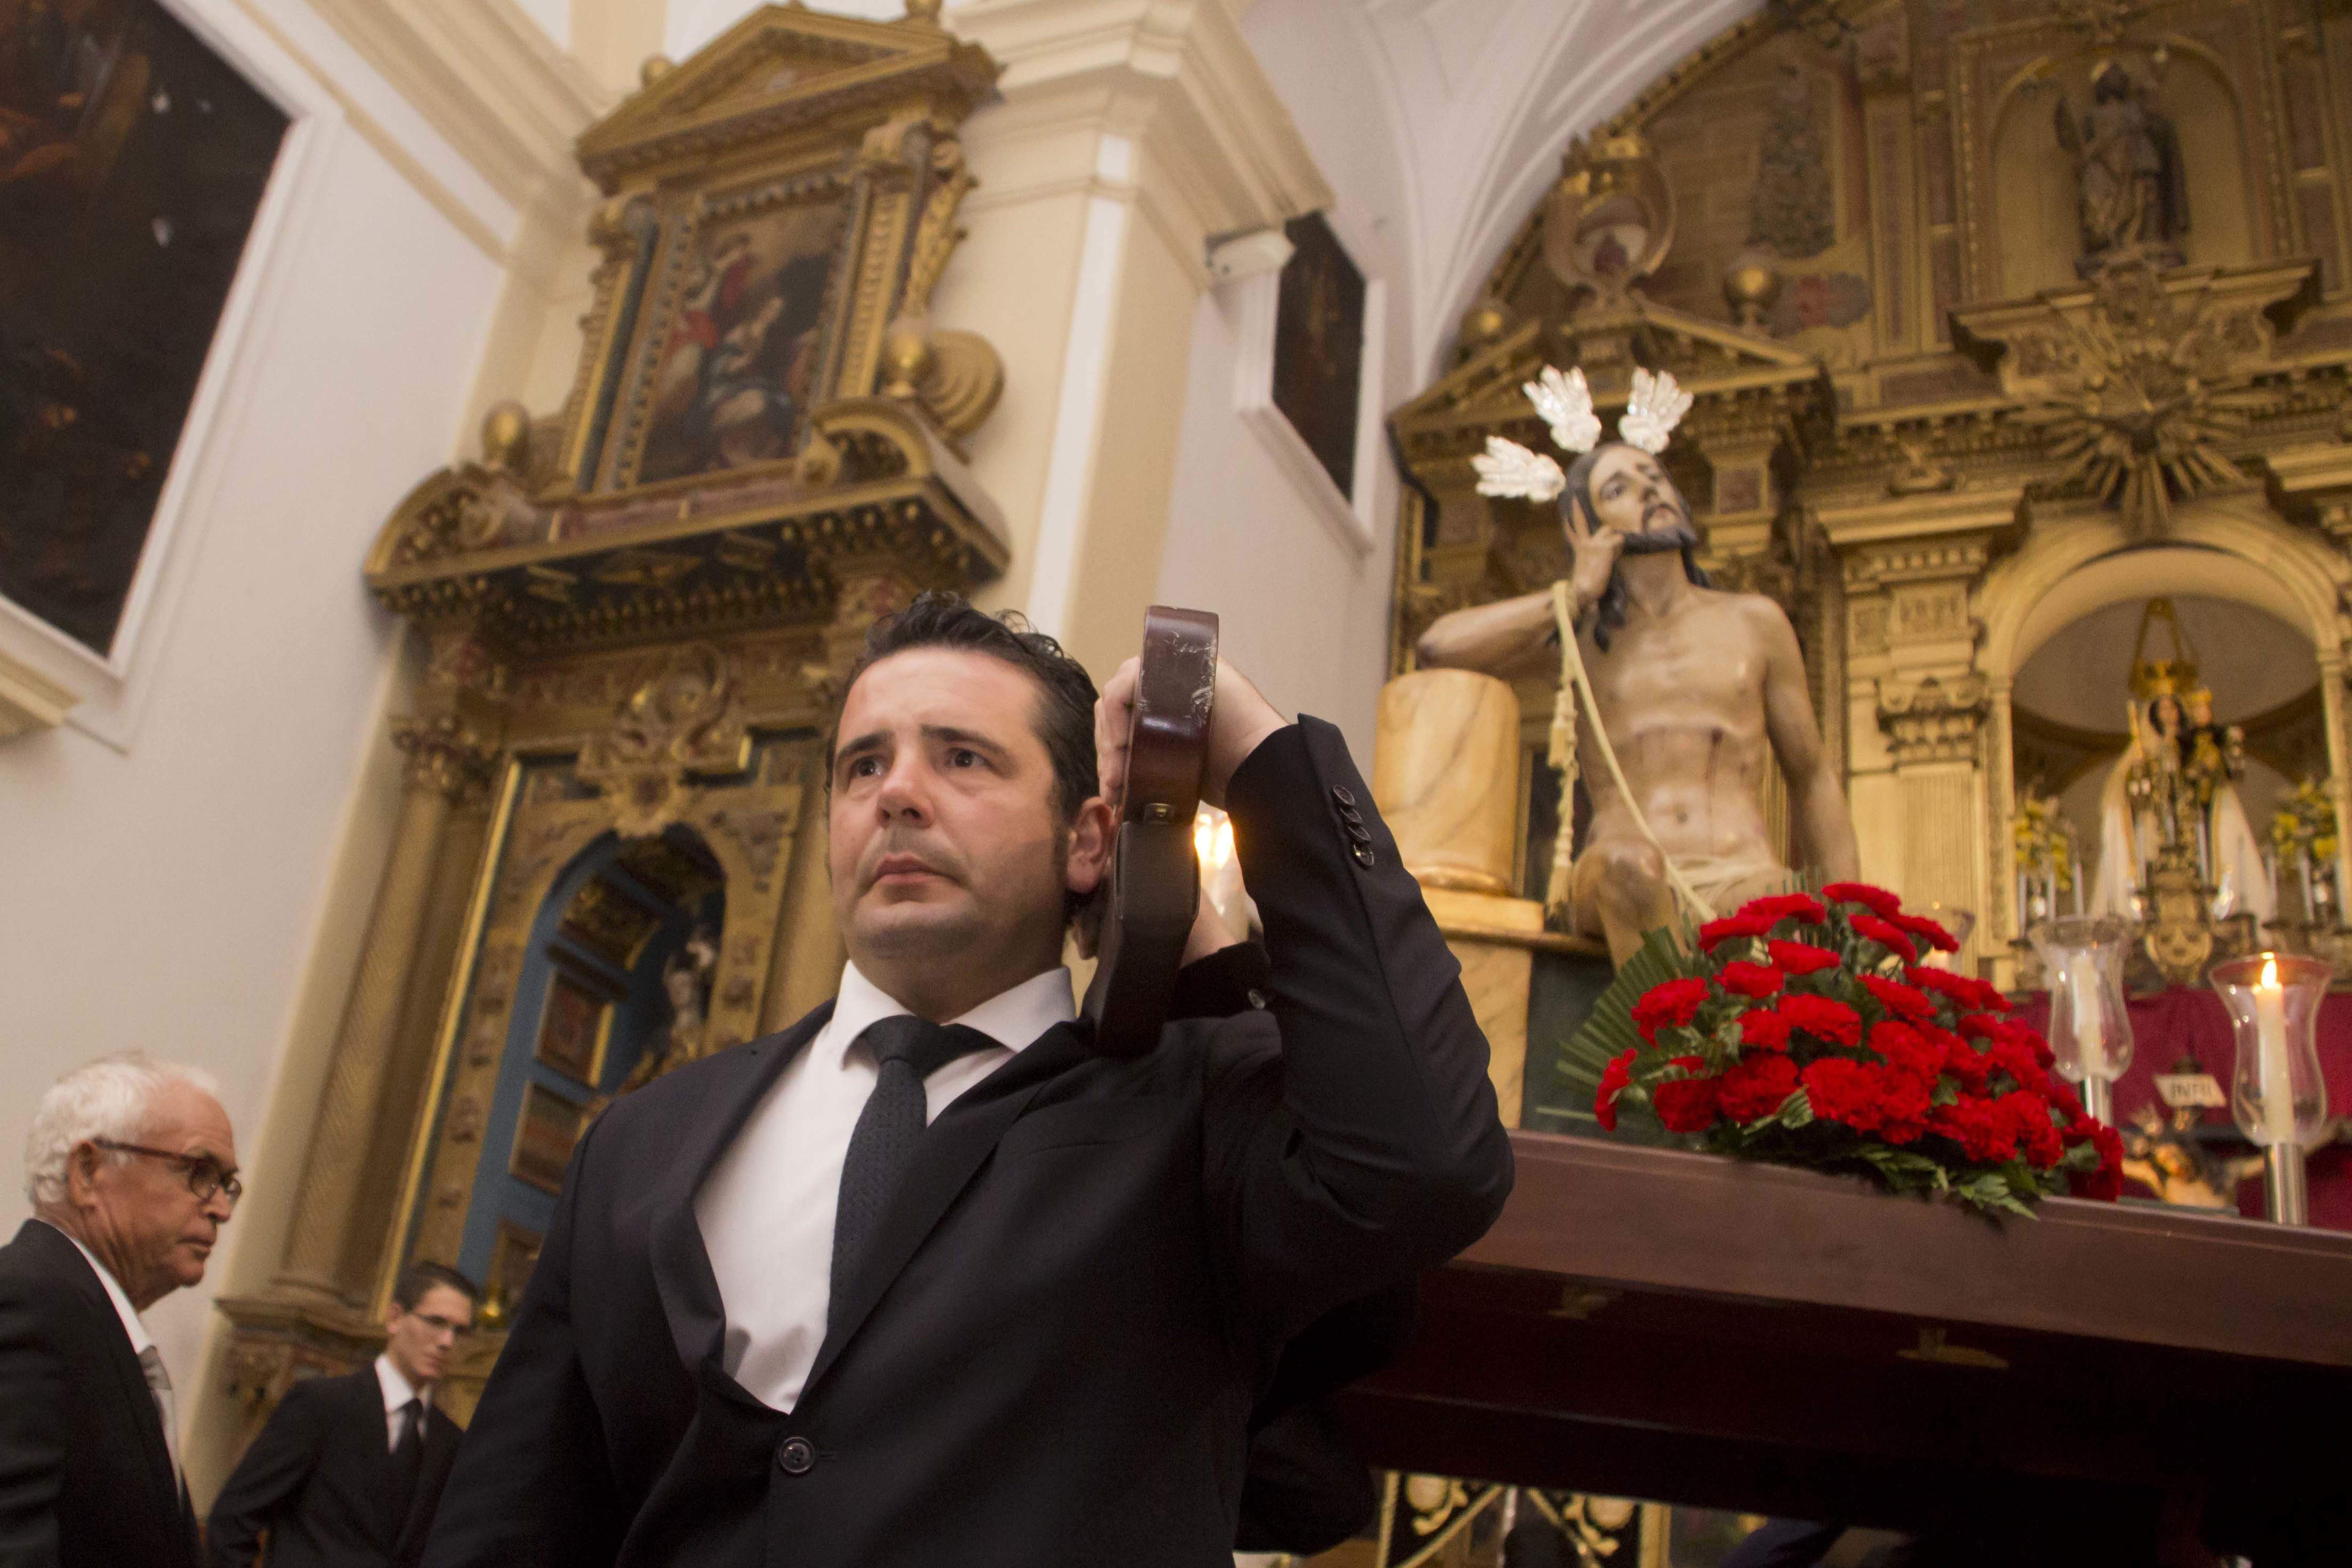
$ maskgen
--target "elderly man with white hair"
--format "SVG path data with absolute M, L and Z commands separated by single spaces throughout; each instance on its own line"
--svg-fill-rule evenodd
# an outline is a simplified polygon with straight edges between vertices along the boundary
M 139 1313 L 173 1290 L 195 1285 L 240 1193 L 232 1130 L 208 1076 L 133 1051 L 95 1060 L 60 1079 L 41 1099 L 26 1144 L 26 1192 L 36 1215 L 0 1252 L 0 1568 L 194 1568 L 199 1554 L 194 1521 L 179 1463 L 172 1384 Z

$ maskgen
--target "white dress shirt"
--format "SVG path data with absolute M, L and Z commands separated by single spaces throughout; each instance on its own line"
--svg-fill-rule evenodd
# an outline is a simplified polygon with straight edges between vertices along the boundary
M 97 1275 L 119 1317 L 135 1357 L 142 1363 L 142 1369 L 160 1365 L 160 1353 L 137 1311 L 109 1268 L 79 1239 L 58 1226 L 51 1226 L 69 1240 Z M 153 1372 L 149 1373 L 150 1389 L 158 1409 L 168 1450 L 176 1474 L 179 1468 L 175 1399 L 166 1376 L 157 1387 Z
M 870 1024 L 911 1011 L 876 987 L 853 963 L 845 965 L 833 1016 L 761 1099 L 695 1197 L 695 1213 L 726 1310 L 722 1366 L 746 1391 L 774 1409 L 790 1411 L 802 1392 L 824 1337 L 831 1290 L 830 1268 L 840 1184 L 848 1142 L 877 1080 L 877 1068 L 867 1050 L 848 1048 Z M 1030 978 L 952 1021 L 999 1040 L 1003 1048 L 976 1051 L 948 1063 L 925 1079 L 927 1121 L 1054 1026 L 1075 1016 L 1069 971 L 1059 967 Z
M 432 1386 L 416 1387 L 401 1373 L 387 1354 L 382 1354 L 373 1362 L 374 1369 L 382 1393 L 386 1415 L 388 1452 L 396 1447 L 403 1425 L 402 1412 L 412 1399 L 418 1401 L 427 1414 L 431 1410 Z

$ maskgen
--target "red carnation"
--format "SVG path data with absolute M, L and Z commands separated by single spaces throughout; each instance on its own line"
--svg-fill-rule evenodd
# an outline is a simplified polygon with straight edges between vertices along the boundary
M 1735 1121 L 1745 1123 L 1772 1115 L 1797 1088 L 1800 1074 L 1793 1061 L 1784 1055 L 1763 1055 L 1744 1060 L 1728 1069 L 1720 1079 L 1719 1103 L 1722 1112 Z
M 1999 995 L 1986 982 L 1948 970 L 1930 966 L 1912 965 L 1906 968 L 1904 977 L 1906 982 L 1918 988 L 1937 993 L 1950 998 L 1960 1010 L 1974 1010 L 1983 1007 L 1986 994 Z
M 1780 989 L 1782 978 L 1779 970 L 1769 966 L 1740 961 L 1735 961 L 1727 964 L 1716 978 L 1725 990 L 1745 997 L 1760 998 L 1771 995 Z
M 1890 922 L 1872 915 L 1858 914 L 1852 917 L 1850 923 L 1856 934 L 1878 943 L 1904 958 L 1906 963 L 1916 962 L 1918 955 L 1916 948 L 1906 934 Z
M 1821 895 L 1827 900 L 1863 904 L 1880 916 L 1893 916 L 1901 912 L 1901 900 L 1891 891 L 1872 885 L 1854 882 L 1837 882 L 1824 886 Z
M 1802 923 L 1819 923 L 1825 920 L 1827 912 L 1823 905 L 1811 894 L 1801 892 L 1762 897 L 1750 900 L 1737 911 L 1738 916 L 1761 919 L 1775 923 L 1783 919 L 1794 919 Z
M 1935 1015 L 1934 1004 L 1923 993 L 1910 986 L 1875 975 L 1858 976 L 1862 984 L 1891 1013 L 1902 1017 L 1916 1021 L 1932 1021 Z
M 1596 1095 L 1594 1109 L 1595 1118 L 1604 1130 L 1614 1131 L 1618 1124 L 1617 1099 L 1631 1081 L 1631 1066 L 1637 1053 L 1630 1047 L 1612 1059 L 1604 1068 Z
M 1868 1044 L 1883 1057 L 1890 1067 L 1931 1084 L 1942 1069 L 1945 1053 L 1940 1047 L 1930 1043 L 1917 1029 L 1905 1023 L 1889 1020 L 1874 1025 L 1868 1033 Z
M 1837 966 L 1842 962 L 1835 952 L 1820 947 L 1786 940 L 1773 940 L 1767 942 L 1768 953 L 1772 963 L 1790 975 L 1800 976 Z
M 1949 1105 L 1934 1108 L 1929 1114 L 1927 1130 L 1958 1142 L 1969 1160 L 1983 1163 L 1996 1163 L 2009 1159 L 2015 1152 L 2016 1128 L 2009 1118 L 1994 1110 L 1993 1102 L 1965 1096 Z
M 1878 1111 L 1881 1120 L 1880 1135 L 1888 1143 L 1899 1145 L 1913 1142 L 1925 1134 L 1932 1107 L 1930 1085 L 1932 1079 L 1906 1071 L 1889 1068 L 1881 1075 L 1878 1086 Z
M 1958 1082 L 1964 1092 L 1980 1095 L 1988 1086 L 1992 1070 L 1992 1064 L 1979 1049 L 1954 1036 L 1946 1045 L 1943 1068 Z
M 1830 1045 L 1853 1046 L 1859 1043 L 1861 1035 L 1861 1016 L 1853 1007 L 1831 998 L 1794 994 L 1782 996 L 1775 1010 L 1793 1027 Z
M 1723 942 L 1765 936 L 1773 922 L 1768 919 L 1760 919 L 1742 913 L 1705 922 L 1699 929 L 1698 944 L 1703 951 L 1711 952 Z
M 1719 1079 L 1715 1077 L 1693 1077 L 1654 1084 L 1649 1092 L 1658 1118 L 1667 1131 L 1678 1133 L 1703 1131 L 1717 1120 Z M 1697 1056 L 1684 1056 L 1672 1058 L 1672 1065 L 1696 1072 L 1706 1065 Z
M 1820 1119 L 1840 1122 L 1859 1132 L 1875 1132 L 1881 1122 L 1878 1085 L 1879 1070 L 1842 1057 L 1820 1058 L 1803 1069 L 1801 1076 L 1814 1116 Z
M 1926 942 L 1933 948 L 1947 952 L 1958 952 L 1960 944 L 1948 929 L 1930 918 L 1896 912 L 1886 916 L 1890 921 L 1909 934 Z
M 1774 1009 L 1750 1009 L 1739 1016 L 1741 1046 L 1772 1051 L 1785 1051 L 1789 1048 L 1791 1028 L 1789 1019 Z
M 1995 1113 L 2007 1117 L 2015 1131 L 2018 1146 L 2031 1165 L 2045 1169 L 2056 1164 L 2064 1153 L 2061 1135 L 2051 1121 L 2049 1102 L 2039 1095 L 2021 1089 L 2001 1096 L 1992 1102 Z
M 2099 1155 L 2099 1163 L 2095 1171 L 2070 1173 L 2071 1184 L 2076 1196 L 2113 1202 L 2121 1196 L 2123 1150 L 2119 1135 L 2103 1123 L 2089 1122 L 2089 1137 Z
M 2049 1101 L 2070 1124 L 2085 1119 L 2085 1112 L 2078 1095 L 2069 1085 L 2053 1079 L 2048 1095 Z
M 1995 1040 L 2004 1037 L 2009 1026 L 2006 1021 L 1983 1012 L 1975 1012 L 1961 1016 L 1958 1023 L 1958 1031 L 1965 1036 L 1984 1040 Z
M 1657 1031 L 1662 1028 L 1687 1026 L 1693 1022 L 1701 1005 L 1707 1000 L 1710 994 L 1706 982 L 1693 975 L 1663 982 L 1643 994 L 1632 1009 L 1632 1018 L 1644 1039 L 1654 1045 Z

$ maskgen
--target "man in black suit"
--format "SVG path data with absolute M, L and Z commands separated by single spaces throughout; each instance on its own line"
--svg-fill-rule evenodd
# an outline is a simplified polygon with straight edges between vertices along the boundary
M 205 1542 L 211 1568 L 252 1568 L 267 1534 L 268 1568 L 409 1568 L 417 1562 L 463 1432 L 434 1401 L 434 1392 L 457 1343 L 470 1331 L 478 1290 L 465 1276 L 443 1266 L 418 1262 L 401 1271 L 386 1317 L 386 1349 L 370 1366 L 347 1375 L 307 1380 L 290 1386 L 219 1494 L 208 1521 Z
M 878 624 L 845 688 L 827 757 L 833 904 L 850 960 L 836 1000 L 785 1032 L 687 1066 L 614 1104 L 583 1137 L 507 1347 L 483 1396 L 425 1554 L 428 1567 L 793 1563 L 797 1568 L 1230 1563 L 1250 1419 L 1286 1346 L 1335 1308 L 1401 1284 L 1472 1242 L 1498 1214 L 1511 1174 L 1479 1035 L 1452 959 L 1336 731 L 1309 718 L 1287 724 L 1230 668 L 1219 670 L 1205 794 L 1228 808 L 1272 959 L 1265 1009 L 1169 1024 L 1155 1051 L 1126 1061 L 1092 1055 L 1059 962 L 1067 914 L 1100 883 L 1112 845 L 1136 670 L 1124 667 L 1103 695 L 1054 645 L 940 596 Z
M 240 1193 L 232 1131 L 208 1077 L 132 1051 L 89 1063 L 52 1085 L 36 1110 L 26 1147 L 26 1191 L 36 1215 L 0 1252 L 0 1568 L 196 1568 L 198 1540 L 177 1455 L 176 1407 L 170 1378 L 139 1314 L 173 1290 L 195 1285 Z

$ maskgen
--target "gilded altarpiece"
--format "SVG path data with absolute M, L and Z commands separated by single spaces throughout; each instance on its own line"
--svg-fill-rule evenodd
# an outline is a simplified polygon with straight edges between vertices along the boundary
M 1520 386 L 1544 364 L 1582 365 L 1610 421 L 1635 364 L 1671 371 L 1696 398 L 1666 458 L 1707 536 L 1706 563 L 1720 581 L 1778 598 L 1799 629 L 1826 740 L 1845 761 L 1865 876 L 1979 917 L 1963 962 L 2009 981 L 2015 960 L 2011 679 L 2081 585 L 2130 558 L 2177 563 L 2150 592 L 2214 592 L 2193 563 L 2216 551 L 2280 584 L 2320 665 L 2328 777 L 2345 811 L 2347 540 L 2352 540 L 2352 8 L 2336 0 L 1785 1 L 1708 42 L 1565 153 L 1559 179 L 1505 248 L 1461 323 L 1451 369 L 1391 416 L 1409 489 L 1401 524 L 1393 668 L 1408 668 L 1418 632 L 1443 611 L 1539 588 L 1567 570 L 1554 510 L 1477 496 L 1469 460 L 1491 434 L 1551 450 Z M 1540 753 L 1550 686 L 1522 682 L 1528 754 Z
M 450 1378 L 449 1401 L 462 1418 L 498 1352 L 571 1145 L 611 1099 L 679 1064 L 775 1029 L 832 994 L 840 962 L 823 867 L 821 732 L 832 690 L 874 619 L 927 588 L 969 589 L 999 574 L 1008 553 L 999 513 L 968 472 L 960 445 L 994 406 L 1003 371 L 990 344 L 929 321 L 929 297 L 958 239 L 957 208 L 972 184 L 956 132 L 996 79 L 993 61 L 938 26 L 936 4 L 888 25 L 767 6 L 680 66 L 649 65 L 644 88 L 581 138 L 580 164 L 605 195 L 590 236 L 600 259 L 576 384 L 562 410 L 541 418 L 506 404 L 485 421 L 481 456 L 428 477 L 394 510 L 364 565 L 372 592 L 414 627 L 423 668 L 392 737 L 408 757 L 401 815 L 331 1062 L 283 1263 L 268 1291 L 222 1303 L 236 1326 L 229 1376 L 252 1430 L 289 1382 L 373 1356 L 394 1275 L 414 1258 L 460 1264 L 488 1284 L 483 1323 Z

